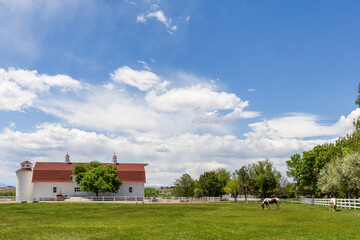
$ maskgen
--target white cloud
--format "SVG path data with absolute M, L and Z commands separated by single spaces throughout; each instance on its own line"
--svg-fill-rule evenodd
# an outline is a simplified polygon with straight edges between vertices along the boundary
M 143 64 L 142 65 L 147 71 L 151 71 L 151 69 L 148 64 L 144 61 L 142 60 L 138 60 L 137 63 Z
M 81 90 L 77 91 L 76 97 L 69 93 L 57 94 L 55 99 L 52 95 L 45 95 L 40 98 L 36 98 L 36 103 L 30 104 L 44 112 L 55 116 L 74 126 L 94 130 L 117 132 L 150 131 L 157 132 L 169 136 L 186 132 L 203 131 L 220 134 L 229 133 L 230 129 L 227 124 L 242 118 L 251 118 L 259 116 L 258 112 L 244 110 L 250 103 L 242 100 L 234 94 L 216 90 L 216 85 L 207 83 L 208 79 L 200 79 L 194 76 L 186 74 L 173 75 L 171 78 L 178 82 L 174 85 L 185 84 L 185 87 L 172 88 L 168 86 L 169 82 L 150 71 L 138 71 L 126 66 L 116 70 L 111 76 L 113 82 L 109 82 L 99 86 L 89 85 Z M 146 93 L 137 92 L 130 88 L 125 88 L 118 83 L 126 84 Z M 27 103 L 26 99 L 22 101 Z
M 27 70 L 10 68 L 7 70 L 0 68 L 0 110 L 20 111 L 24 108 L 32 107 L 34 101 L 37 97 L 39 93 L 45 92 L 50 90 L 50 87 L 60 87 L 63 91 L 80 89 L 82 86 L 80 82 L 71 78 L 71 77 L 64 75 L 59 75 L 51 76 L 44 74 L 38 74 L 37 71 L 29 71 Z
M 137 17 L 137 22 L 145 23 L 146 21 L 146 19 L 144 15 L 140 15 L 138 16 Z
M 154 90 L 150 92 L 146 95 L 146 99 L 152 107 L 162 111 L 171 112 L 183 111 L 186 112 L 193 111 L 201 113 L 201 119 L 207 121 L 211 120 L 218 121 L 220 116 L 221 116 L 223 120 L 233 121 L 239 118 L 257 117 L 260 114 L 256 112 L 245 112 L 242 110 L 248 106 L 248 102 L 242 100 L 234 94 L 230 93 L 214 91 L 209 85 L 199 85 L 189 87 L 172 89 L 161 94 L 157 94 Z M 221 110 L 228 110 L 232 112 L 222 114 L 218 113 Z
M 187 22 L 191 21 L 190 20 L 190 16 L 187 16 L 185 20 Z
M 144 15 L 138 15 L 137 18 L 137 22 L 145 23 L 147 19 L 152 18 L 154 18 L 164 24 L 170 34 L 174 33 L 177 29 L 177 26 L 172 24 L 172 19 L 165 16 L 164 12 L 162 10 L 158 10 L 157 11 L 158 7 L 157 5 L 154 6 L 153 4 L 153 6 L 148 14 Z
M 123 83 L 137 88 L 142 91 L 147 91 L 156 88 L 163 87 L 164 83 L 166 86 L 166 82 L 161 82 L 161 81 L 160 77 L 153 73 L 149 71 L 140 71 L 134 70 L 127 66 L 123 66 L 125 67 L 118 68 L 115 72 L 111 74 L 111 78 L 116 82 Z
M 85 90 L 78 93 L 76 99 L 68 98 L 67 96 L 54 98 L 46 98 L 38 103 L 41 110 L 65 120 L 69 123 L 76 126 L 105 131 L 121 132 L 136 131 L 148 131 L 160 128 L 161 118 L 157 113 L 146 107 L 141 99 L 132 96 L 118 89 L 113 84 L 108 84 L 104 86 L 92 86 Z
M 253 89 L 248 89 L 248 92 L 255 92 L 257 90 Z
M 22 69 L 9 68 L 7 71 L 4 69 L 0 69 L 0 77 L 1 81 L 9 82 L 10 81 L 14 82 L 20 86 L 34 91 L 39 92 L 49 91 L 50 87 L 59 87 L 65 90 L 73 90 L 81 88 L 81 84 L 79 81 L 75 80 L 70 77 L 66 75 L 62 75 L 58 74 L 59 75 L 50 76 L 46 74 L 38 74 L 36 70 L 31 71 Z
M 353 129 L 353 122 L 360 114 L 360 109 L 358 108 L 350 113 L 347 117 L 343 116 L 334 124 L 330 125 L 325 125 L 318 123 L 319 120 L 317 116 L 308 114 L 298 113 L 289 114 L 285 116 L 263 121 L 263 122 L 254 123 L 249 125 L 255 132 L 261 132 L 266 131 L 269 137 L 276 136 L 286 138 L 303 138 L 307 137 L 330 136 L 336 136 L 343 135 L 347 133 Z
M 32 91 L 22 90 L 20 86 L 13 82 L 5 81 L 4 82 L 1 78 L 0 81 L 0 110 L 20 111 L 22 108 L 26 108 L 32 106 L 33 102 L 33 99 L 35 99 L 37 95 L 33 92 Z
M 136 2 L 131 1 L 127 0 L 125 0 L 125 2 L 132 5 L 136 5 Z

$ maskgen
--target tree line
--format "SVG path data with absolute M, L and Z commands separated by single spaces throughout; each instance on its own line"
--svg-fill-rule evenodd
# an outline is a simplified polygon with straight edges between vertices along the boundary
M 286 162 L 288 170 L 287 175 L 293 179 L 295 183 L 296 194 L 314 197 L 332 196 L 346 198 L 350 198 L 354 197 L 359 198 L 360 188 L 360 119 L 358 118 L 353 122 L 354 128 L 353 132 L 339 138 L 333 143 L 328 143 L 316 146 L 312 149 L 308 151 L 304 151 L 302 155 L 298 154 L 291 156 L 291 159 Z M 358 96 L 355 103 L 360 108 L 360 83 L 359 83 Z
M 304 151 L 302 155 L 298 154 L 291 156 L 291 159 L 286 162 L 288 168 L 287 175 L 293 178 L 296 188 L 296 194 L 313 197 L 333 196 L 338 197 L 359 197 L 360 185 L 360 121 L 358 118 L 354 123 L 355 129 L 353 132 L 337 139 L 335 143 L 328 143 L 316 146 L 312 149 L 308 151 Z
M 223 168 L 212 171 L 207 171 L 200 175 L 199 179 L 194 180 L 189 174 L 185 173 L 173 183 L 174 188 L 173 192 L 174 196 L 183 197 L 204 197 L 202 196 L 217 197 L 228 193 L 235 197 L 240 195 L 244 195 L 246 199 L 248 195 L 256 195 L 264 198 L 274 196 L 283 197 L 287 197 L 291 195 L 292 184 L 287 182 L 286 179 L 282 178 L 281 173 L 275 169 L 271 161 L 267 159 L 262 161 L 244 166 L 232 173 Z

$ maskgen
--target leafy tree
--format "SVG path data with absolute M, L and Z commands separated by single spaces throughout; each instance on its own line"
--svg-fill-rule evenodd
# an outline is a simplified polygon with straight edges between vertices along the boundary
M 341 158 L 337 159 L 335 159 L 327 164 L 320 172 L 320 173 L 318 181 L 318 186 L 322 192 L 322 193 L 326 194 L 330 196 L 334 196 L 339 197 L 339 195 L 342 191 L 343 187 L 342 188 L 341 178 L 342 172 L 341 174 L 341 169 L 339 168 L 339 164 L 341 160 Z
M 76 177 L 75 179 L 77 183 L 81 185 L 81 190 L 88 192 L 94 192 L 98 197 L 99 192 L 116 192 L 122 184 L 120 180 L 117 176 L 116 166 L 112 165 L 108 164 L 109 165 L 104 165 L 97 161 L 93 161 L 88 164 L 79 163 L 75 165 L 73 173 Z
M 285 185 L 285 188 L 284 195 L 285 193 L 287 198 L 292 198 L 296 197 L 296 184 L 294 183 L 287 182 Z
M 214 196 L 220 196 L 224 194 L 225 192 L 223 188 L 226 186 L 226 182 L 224 180 L 224 175 L 225 177 L 224 171 L 217 171 L 217 174 L 214 170 L 209 172 L 205 172 L 201 175 L 200 175 L 199 179 L 196 183 L 196 189 L 195 191 L 196 195 L 200 197 L 205 196 L 213 197 Z
M 281 177 L 280 182 L 280 183 L 276 189 L 275 190 L 276 196 L 280 198 L 290 198 L 295 197 L 295 191 L 296 185 L 293 183 L 289 183 L 286 177 Z
M 16 195 L 16 191 L 14 190 L 8 190 L 10 191 L 0 192 L 0 196 L 15 196 Z
M 146 187 L 145 189 L 144 187 L 144 196 L 147 197 L 156 197 L 158 196 L 156 192 L 155 188 Z
M 263 161 L 258 161 L 258 162 L 249 166 L 250 180 L 255 194 L 259 194 L 262 198 L 273 196 L 275 188 L 279 186 L 279 181 L 281 177 L 281 176 L 280 172 L 276 171 L 271 162 L 267 159 Z
M 360 154 L 359 152 L 355 152 L 347 155 L 343 159 L 341 168 L 344 180 L 347 186 L 349 194 L 349 196 L 353 195 L 357 198 L 359 198 L 360 184 Z
M 245 197 L 245 200 L 247 200 L 247 195 L 249 194 L 250 190 L 251 181 L 249 171 L 247 167 L 245 165 L 238 170 L 235 171 L 235 173 L 237 176 L 238 181 L 240 190 L 240 193 L 243 193 Z
M 174 195 L 178 197 L 190 197 L 194 196 L 195 184 L 194 180 L 192 178 L 189 174 L 185 173 L 180 178 L 175 180 L 174 185 Z
M 344 156 L 346 153 L 360 151 L 360 122 L 359 118 L 355 120 L 354 120 L 353 124 L 354 128 L 354 131 L 351 133 L 346 135 L 346 136 L 338 138 L 337 142 L 336 140 L 336 145 L 339 150 L 340 154 L 337 155 L 342 156 Z
M 355 102 L 355 104 L 359 106 L 360 109 L 360 84 L 359 82 L 358 90 L 358 94 L 357 98 Z
M 336 159 L 328 164 L 321 172 L 319 180 L 319 186 L 321 190 L 329 195 L 334 195 L 338 197 L 339 195 L 346 196 L 350 198 L 352 196 L 359 197 L 360 185 L 360 152 L 352 152 L 341 158 Z
M 312 150 L 303 152 L 303 156 L 302 157 L 298 154 L 293 155 L 290 160 L 286 161 L 287 167 L 288 168 L 287 175 L 293 178 L 298 188 L 298 193 L 307 195 L 312 196 L 320 196 L 321 192 L 317 185 L 318 179 L 322 168 L 333 159 L 341 155 L 341 149 L 339 146 L 332 144 L 324 144 L 322 145 L 315 146 Z
M 227 171 L 227 170 L 223 168 L 220 168 L 215 170 L 215 173 L 217 176 L 219 184 L 224 188 L 229 180 L 230 180 L 231 175 L 230 171 Z M 222 191 L 222 194 L 225 194 L 225 191 Z
M 231 179 L 228 180 L 226 186 L 224 188 L 225 192 L 230 193 L 232 197 L 234 197 L 236 202 L 236 199 L 238 195 L 239 195 L 241 191 L 240 184 L 239 180 L 236 173 L 234 172 L 232 175 Z

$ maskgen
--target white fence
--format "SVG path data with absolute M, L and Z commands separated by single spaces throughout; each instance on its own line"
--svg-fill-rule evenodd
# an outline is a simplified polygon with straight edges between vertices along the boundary
M 86 199 L 88 201 L 103 201 L 124 202 L 143 202 L 158 203 L 156 202 L 163 203 L 179 203 L 183 202 L 183 203 L 187 202 L 191 203 L 192 202 L 220 202 L 220 198 L 218 197 L 205 197 L 197 198 L 175 197 L 138 197 L 130 196 L 108 197 L 97 197 L 91 196 L 89 197 L 82 197 L 82 199 Z M 70 201 L 72 199 L 70 198 L 66 200 Z
M 261 198 L 246 198 L 248 199 L 242 198 L 235 198 L 227 197 L 223 197 L 222 196 L 221 201 L 226 202 L 239 202 L 252 203 L 256 203 L 260 202 L 261 204 L 262 200 Z
M 226 202 L 237 202 L 254 203 L 263 203 L 261 202 L 265 199 L 263 198 L 246 198 L 248 199 L 242 198 L 237 198 L 223 197 L 221 200 L 221 201 Z M 294 198 L 296 199 L 289 198 L 291 199 L 280 199 L 281 203 L 288 203 L 292 204 L 301 203 L 300 199 L 298 198 Z
M 0 202 L 8 202 L 15 201 L 15 196 L 0 196 Z
M 354 209 L 360 209 L 360 199 L 336 199 L 337 201 L 337 207 L 343 208 Z M 318 205 L 325 206 L 329 206 L 330 204 L 330 199 L 316 198 L 303 198 L 302 200 L 301 198 L 301 203 L 306 204 Z
M 28 199 L 21 199 L 21 201 L 16 201 L 16 197 L 0 197 L 0 203 L 3 202 L 52 202 L 56 201 L 63 202 L 133 202 L 156 203 L 184 203 L 207 202 L 220 202 L 222 198 L 216 197 L 205 197 L 197 198 L 175 197 L 147 197 L 125 196 L 103 196 L 99 197 L 91 196 L 84 196 L 82 197 L 69 197 L 65 198 L 47 197 L 39 197 Z

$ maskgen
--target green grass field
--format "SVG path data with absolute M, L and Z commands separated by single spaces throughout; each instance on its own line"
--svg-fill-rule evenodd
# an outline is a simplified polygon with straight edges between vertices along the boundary
M 295 204 L 282 204 L 279 211 L 273 210 L 269 211 L 261 210 L 260 204 L 230 203 L 174 204 L 145 204 L 67 203 L 36 203 L 32 204 L 0 204 L 0 239 L 360 239 L 360 211 L 341 209 L 334 213 L 326 207 Z

